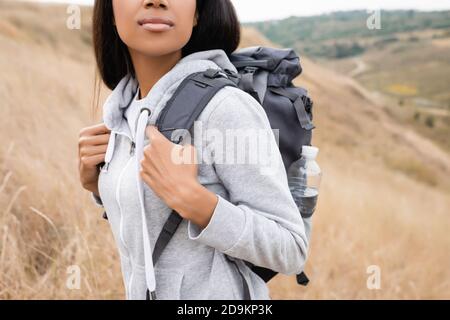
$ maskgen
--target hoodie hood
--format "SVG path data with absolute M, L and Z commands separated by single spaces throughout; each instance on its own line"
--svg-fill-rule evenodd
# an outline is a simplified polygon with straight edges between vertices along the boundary
M 138 189 L 139 205 L 141 213 L 143 233 L 143 241 L 146 284 L 148 289 L 147 296 L 153 300 L 156 286 L 155 274 L 144 203 L 144 191 L 143 181 L 140 175 L 140 163 L 143 156 L 145 129 L 150 124 L 154 124 L 160 113 L 182 80 L 191 74 L 197 72 L 205 71 L 210 68 L 238 72 L 223 50 L 217 49 L 193 53 L 179 60 L 177 64 L 158 81 L 143 100 L 144 107 L 139 111 L 134 141 L 135 149 L 135 176 Z M 103 107 L 103 118 L 105 125 L 112 131 L 105 156 L 105 164 L 102 170 L 107 171 L 115 150 L 116 134 L 122 134 L 127 136 L 131 139 L 131 132 L 127 122 L 124 117 L 124 113 L 134 98 L 138 87 L 138 81 L 133 77 L 127 74 L 119 83 L 108 98 Z

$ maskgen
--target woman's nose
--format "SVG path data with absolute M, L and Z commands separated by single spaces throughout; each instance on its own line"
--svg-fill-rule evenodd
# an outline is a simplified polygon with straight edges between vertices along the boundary
M 148 8 L 151 7 L 160 7 L 167 8 L 167 0 L 144 0 L 144 7 Z

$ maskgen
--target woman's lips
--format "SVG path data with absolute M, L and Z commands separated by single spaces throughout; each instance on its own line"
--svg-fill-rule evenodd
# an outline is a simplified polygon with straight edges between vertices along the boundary
M 153 31 L 164 31 L 174 28 L 171 26 L 166 24 L 156 23 L 146 23 L 141 26 L 146 30 Z
M 159 31 L 157 32 L 165 31 L 169 30 L 173 28 L 174 24 L 171 20 L 164 18 L 159 18 L 153 17 L 155 18 L 147 18 L 139 20 L 138 22 L 145 30 L 152 31 Z

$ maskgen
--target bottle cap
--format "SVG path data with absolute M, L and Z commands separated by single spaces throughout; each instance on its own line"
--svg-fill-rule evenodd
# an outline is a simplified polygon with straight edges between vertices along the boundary
M 303 156 L 308 159 L 315 159 L 318 153 L 319 149 L 319 148 L 312 146 L 302 146 L 302 156 Z

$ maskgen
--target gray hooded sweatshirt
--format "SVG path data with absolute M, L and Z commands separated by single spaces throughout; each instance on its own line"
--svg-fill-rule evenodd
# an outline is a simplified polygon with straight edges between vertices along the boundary
M 236 70 L 223 50 L 209 50 L 191 54 L 183 58 L 157 82 L 144 99 L 147 110 L 143 109 L 138 117 L 135 128 L 130 128 L 124 114 L 138 87 L 137 80 L 129 75 L 123 78 L 107 99 L 103 107 L 103 121 L 111 131 L 103 168 L 99 175 L 98 183 L 100 198 L 92 194 L 94 202 L 105 209 L 118 249 L 127 299 L 145 299 L 147 288 L 155 292 L 157 299 L 244 299 L 243 277 L 248 285 L 251 299 L 271 299 L 267 285 L 244 261 L 289 275 L 299 274 L 303 269 L 307 254 L 309 233 L 290 192 L 285 171 L 276 138 L 263 107 L 251 96 L 238 88 L 224 87 L 211 100 L 198 118 L 203 130 L 191 132 L 197 153 L 203 157 L 198 164 L 198 181 L 218 196 L 218 201 L 208 225 L 203 229 L 187 220 L 183 220 L 154 267 L 151 258 L 151 253 L 164 224 L 172 211 L 139 176 L 139 162 L 143 154 L 143 148 L 150 142 L 145 134 L 145 126 L 155 124 L 159 114 L 182 80 L 190 74 L 210 68 Z M 259 159 L 270 160 L 269 165 L 263 161 L 226 162 L 222 159 L 234 150 L 220 150 L 220 143 L 216 143 L 217 134 L 225 136 L 228 130 L 245 133 L 249 129 L 260 132 L 271 132 L 264 140 L 267 144 L 257 150 Z M 244 148 L 245 159 L 251 158 L 256 150 L 249 148 Z M 213 139 L 208 133 L 211 128 L 215 133 Z

